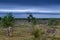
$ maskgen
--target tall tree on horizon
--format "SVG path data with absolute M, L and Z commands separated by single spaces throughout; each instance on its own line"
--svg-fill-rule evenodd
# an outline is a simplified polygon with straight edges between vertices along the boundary
M 28 22 L 31 22 L 33 17 L 32 13 L 31 15 L 30 13 L 29 16 L 27 18 Z
M 2 19 L 0 16 L 0 21 Z

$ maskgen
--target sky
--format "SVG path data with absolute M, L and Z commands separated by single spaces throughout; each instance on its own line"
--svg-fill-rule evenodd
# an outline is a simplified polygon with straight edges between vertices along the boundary
M 25 12 L 23 13 L 28 12 L 34 12 L 45 13 L 49 13 L 50 14 L 51 12 L 51 15 L 39 14 L 40 15 L 36 14 L 38 15 L 34 14 L 34 16 L 40 18 L 38 17 L 45 18 L 60 18 L 60 15 L 52 15 L 53 13 L 56 14 L 54 13 L 59 14 L 60 14 L 60 0 L 0 0 L 0 17 L 2 12 L 2 16 L 4 13 L 10 12 L 14 13 L 18 13 Z M 17 15 L 19 14 L 13 16 L 18 17 L 26 17 L 25 13 L 24 16 L 22 13 L 22 16 L 18 16 L 21 14 Z

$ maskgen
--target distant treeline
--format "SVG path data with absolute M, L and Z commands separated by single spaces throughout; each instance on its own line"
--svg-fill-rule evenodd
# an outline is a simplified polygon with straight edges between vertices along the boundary
M 52 20 L 50 19 L 60 20 L 60 18 L 35 18 L 38 20 Z M 27 18 L 14 18 L 17 20 L 27 20 Z

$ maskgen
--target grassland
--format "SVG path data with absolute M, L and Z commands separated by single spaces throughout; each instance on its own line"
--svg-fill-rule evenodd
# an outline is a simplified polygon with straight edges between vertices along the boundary
M 33 40 L 34 38 L 34 36 L 32 34 L 32 27 L 31 23 L 25 22 L 27 21 L 19 20 L 21 21 L 18 20 L 15 24 L 13 28 L 13 37 L 8 37 L 7 34 L 7 28 L 0 27 L 0 40 Z M 50 28 L 51 27 L 49 27 L 45 24 L 38 24 L 34 26 L 36 27 L 34 28 L 39 28 L 43 30 L 44 31 L 45 31 Z M 60 40 L 60 26 L 59 28 L 60 25 L 58 25 L 56 31 L 56 36 L 55 34 L 56 39 L 54 40 Z M 52 37 L 48 37 L 47 40 L 51 40 Z M 47 34 L 47 36 L 48 36 L 48 35 Z

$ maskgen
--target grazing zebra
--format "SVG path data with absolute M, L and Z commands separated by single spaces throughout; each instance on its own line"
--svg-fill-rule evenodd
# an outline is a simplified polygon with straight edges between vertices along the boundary
M 8 36 L 12 36 L 12 27 L 10 25 L 7 30 L 8 30 Z
M 47 30 L 47 33 L 52 33 L 53 35 L 56 31 L 56 29 L 49 29 L 51 30 Z

